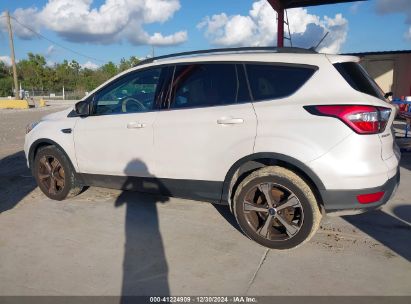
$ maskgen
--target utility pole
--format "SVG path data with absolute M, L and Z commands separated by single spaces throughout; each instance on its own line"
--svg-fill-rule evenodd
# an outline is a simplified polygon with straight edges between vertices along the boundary
M 14 46 L 12 29 L 11 24 L 10 15 L 8 11 L 6 11 L 7 23 L 8 24 L 9 38 L 11 54 L 11 59 L 13 71 L 14 85 L 15 95 L 15 99 L 19 99 L 18 85 L 17 76 L 17 72 L 15 59 L 15 55 Z

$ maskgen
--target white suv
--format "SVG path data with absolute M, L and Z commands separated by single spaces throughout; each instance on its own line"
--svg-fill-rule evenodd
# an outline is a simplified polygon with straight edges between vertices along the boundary
M 229 205 L 244 233 L 259 244 L 276 249 L 292 248 L 308 240 L 317 230 L 322 213 L 352 210 L 356 212 L 376 208 L 387 202 L 394 192 L 399 182 L 398 166 L 400 157 L 391 128 L 396 109 L 385 100 L 382 92 L 358 63 L 358 57 L 318 54 L 308 50 L 292 48 L 240 48 L 191 52 L 159 57 L 144 61 L 103 84 L 69 110 L 45 116 L 40 122 L 28 125 L 25 143 L 25 151 L 28 163 L 40 188 L 49 198 L 60 200 L 79 193 L 83 186 L 99 186 L 146 192 Z

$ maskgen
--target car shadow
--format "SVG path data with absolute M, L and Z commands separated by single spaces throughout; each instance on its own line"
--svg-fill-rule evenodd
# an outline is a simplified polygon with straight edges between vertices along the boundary
M 227 205 L 216 204 L 212 204 L 212 205 L 221 216 L 235 229 L 242 234 L 244 234 L 238 224 L 233 214 L 230 210 L 230 207 Z
M 401 205 L 403 206 L 398 206 L 393 209 L 393 213 L 399 218 L 405 222 L 406 222 L 411 225 L 411 205 Z M 411 247 L 411 244 L 410 245 Z
M 0 160 L 0 214 L 15 207 L 21 200 L 37 187 L 36 183 L 31 174 L 31 171 L 27 168 L 25 156 L 23 150 L 5 157 Z
M 410 242 L 411 230 L 411 226 L 381 210 L 375 210 L 360 215 L 350 216 L 343 216 L 343 219 L 360 230 L 364 232 L 374 239 L 404 258 L 411 262 L 411 246 Z
M 348 222 L 393 251 L 394 252 L 408 260 L 411 261 L 411 245 L 410 241 L 411 231 L 411 205 L 402 205 L 394 208 L 393 212 L 400 220 L 389 214 L 381 210 L 377 210 L 354 216 L 344 216 L 343 218 Z M 405 169 L 411 170 L 411 153 L 402 153 L 400 166 Z M 401 183 L 399 187 L 406 187 L 408 186 Z
M 123 172 L 128 176 L 133 175 L 133 173 L 136 168 L 146 176 L 151 178 L 147 181 L 143 181 L 132 177 L 127 177 L 122 186 L 122 190 L 146 191 L 151 192 L 160 191 L 164 196 L 153 195 L 129 191 L 123 191 L 115 202 L 115 207 L 125 206 L 126 210 L 125 223 L 125 238 L 123 268 L 122 289 L 122 303 L 130 303 L 135 300 L 133 296 L 149 295 L 162 296 L 169 295 L 168 272 L 168 267 L 161 235 L 159 227 L 159 219 L 157 207 L 157 203 L 166 203 L 169 199 L 167 196 L 170 195 L 167 188 L 157 179 L 151 175 L 146 166 L 142 161 L 136 159 L 129 163 Z
M 411 153 L 407 152 L 402 152 L 401 156 L 401 160 L 400 165 L 401 167 L 410 171 L 411 171 Z

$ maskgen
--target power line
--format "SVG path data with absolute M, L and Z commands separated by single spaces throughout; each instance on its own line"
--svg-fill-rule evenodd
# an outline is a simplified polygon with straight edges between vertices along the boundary
M 23 27 L 27 29 L 38 36 L 56 45 L 61 48 L 80 56 L 96 61 L 103 63 L 104 63 L 104 61 L 90 56 L 86 55 L 74 50 L 69 48 L 46 37 L 28 26 L 22 23 L 17 19 L 13 16 L 11 16 L 11 18 Z

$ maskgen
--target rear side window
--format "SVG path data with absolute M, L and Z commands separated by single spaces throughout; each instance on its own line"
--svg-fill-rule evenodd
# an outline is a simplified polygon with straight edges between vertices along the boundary
M 313 75 L 316 70 L 316 68 L 287 65 L 252 64 L 246 64 L 246 68 L 249 81 L 253 97 L 255 101 L 281 98 L 292 95 Z
M 249 96 L 246 96 L 248 92 L 244 92 L 245 83 L 239 83 L 245 81 L 244 75 L 244 71 L 234 64 L 191 64 L 189 65 L 177 65 L 175 70 L 173 84 L 172 82 L 171 108 L 175 109 L 184 108 L 191 108 L 233 104 L 249 100 Z
M 343 63 L 338 63 L 334 64 L 334 66 L 352 88 L 363 93 L 385 100 L 384 98 L 384 94 L 379 87 L 363 68 L 360 64 L 353 62 L 345 62 Z

